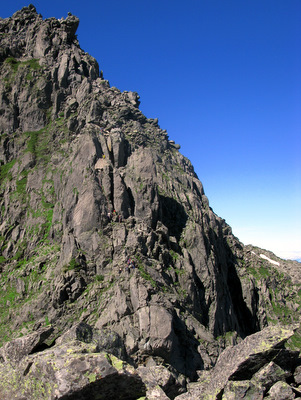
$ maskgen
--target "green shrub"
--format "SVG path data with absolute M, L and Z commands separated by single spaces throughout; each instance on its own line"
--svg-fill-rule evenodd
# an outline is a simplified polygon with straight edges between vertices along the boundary
M 19 65 L 22 64 L 13 57 L 9 57 L 5 59 L 5 63 L 9 65 L 13 71 L 13 72 L 17 72 Z
M 143 279 L 144 279 L 150 282 L 153 287 L 156 288 L 157 286 L 156 282 L 151 276 L 145 269 L 139 256 L 136 255 L 136 258 L 138 262 L 138 268 Z
M 13 160 L 1 166 L 0 167 L 0 184 L 2 184 L 6 179 L 10 180 L 12 179 L 12 175 L 11 175 L 10 171 L 14 164 L 15 164 L 16 160 Z
M 35 158 L 41 161 L 48 162 L 51 156 L 51 153 L 49 148 L 50 144 L 51 138 L 50 132 L 51 124 L 49 124 L 38 131 L 25 132 L 24 134 L 29 137 L 27 144 L 27 151 L 33 154 Z
M 27 195 L 26 191 L 27 181 L 28 171 L 23 171 L 21 174 L 22 178 L 17 181 L 16 184 L 16 192 L 21 202 L 25 202 L 26 200 Z
M 29 60 L 28 60 L 21 63 L 23 65 L 28 66 L 32 69 L 34 70 L 38 70 L 42 68 L 39 64 L 39 60 L 34 58 Z
M 63 269 L 64 272 L 72 270 L 76 270 L 80 268 L 81 266 L 74 258 L 70 260 L 69 264 L 64 266 Z
M 27 144 L 27 150 L 34 155 L 36 154 L 36 148 L 38 140 L 38 137 L 41 132 L 42 131 L 35 131 L 33 132 L 27 132 L 27 134 L 30 138 Z

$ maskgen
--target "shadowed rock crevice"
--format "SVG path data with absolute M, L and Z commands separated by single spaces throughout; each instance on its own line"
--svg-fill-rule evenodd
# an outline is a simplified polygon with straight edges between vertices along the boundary
M 170 236 L 174 236 L 179 241 L 184 228 L 185 228 L 187 220 L 188 220 L 188 216 L 183 205 L 174 199 L 170 197 L 159 195 L 160 209 L 158 218 L 168 229 Z
M 114 172 L 112 167 L 110 165 L 109 170 L 110 187 L 110 200 L 111 206 L 113 210 L 111 211 L 115 210 L 114 201 Z
M 136 400 L 146 395 L 146 389 L 145 385 L 138 376 L 121 376 L 116 373 L 115 375 L 111 375 L 91 383 L 82 389 L 71 394 L 60 397 L 60 400 L 94 400 L 92 399 L 103 400 L 115 399 L 118 400 Z M 94 379 L 93 373 L 92 375 L 90 379 Z
M 55 345 L 55 342 L 53 342 L 53 343 L 49 345 L 50 344 L 45 343 L 37 344 L 39 345 L 35 346 L 29 354 L 29 355 L 38 353 L 48 349 Z
M 195 294 L 196 292 L 195 299 L 196 297 L 194 304 L 193 313 L 200 321 L 203 326 L 208 327 L 209 321 L 209 313 L 210 303 L 206 305 L 205 294 L 205 288 L 203 284 L 200 279 L 195 272 L 195 270 L 193 270 L 193 278 L 195 285 Z
M 127 192 L 129 200 L 130 211 L 130 215 L 132 215 L 132 217 L 135 213 L 135 201 L 130 188 L 127 188 Z
M 259 329 L 259 324 L 256 316 L 252 315 L 251 311 L 248 307 L 244 300 L 242 291 L 241 282 L 239 278 L 234 264 L 230 263 L 228 266 L 228 272 L 227 281 L 232 301 L 234 311 L 239 321 L 242 336 L 246 337 L 247 336 L 258 331 Z
M 199 343 L 187 329 L 184 323 L 179 318 L 175 318 L 173 325 L 174 330 L 179 342 L 179 347 L 175 351 L 171 358 L 170 363 L 180 372 L 194 380 L 197 378 L 196 371 L 199 370 L 203 370 L 204 366 L 204 363 L 201 356 L 197 350 Z

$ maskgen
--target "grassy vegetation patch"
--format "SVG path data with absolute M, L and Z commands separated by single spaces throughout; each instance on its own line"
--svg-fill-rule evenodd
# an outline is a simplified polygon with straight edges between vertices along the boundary
M 26 81 L 32 81 L 34 78 L 34 71 L 37 71 L 43 68 L 39 65 L 38 59 L 30 59 L 25 61 L 21 61 L 17 60 L 13 57 L 8 57 L 4 62 L 4 64 L 8 65 L 10 69 L 10 71 L 8 75 L 6 75 L 4 79 L 6 88 L 8 90 L 10 89 L 13 82 L 16 78 L 16 74 L 22 69 L 25 73 L 25 77 Z
M 63 271 L 65 272 L 73 270 L 77 270 L 80 269 L 81 265 L 82 264 L 79 264 L 74 258 L 70 260 L 69 264 L 68 264 L 63 267 Z
M 29 67 L 29 71 L 27 73 L 25 77 L 27 81 L 32 81 L 34 78 L 33 71 L 37 71 L 41 69 L 42 68 L 39 64 L 38 59 L 31 59 L 21 63 L 21 66 L 27 67 L 27 66 Z
M 261 265 L 254 267 L 249 267 L 247 271 L 257 279 L 261 279 L 262 278 L 266 279 L 273 274 L 273 270 L 269 270 L 268 268 Z
M 32 58 L 34 59 L 31 59 L 21 62 L 21 65 L 28 66 L 32 69 L 34 70 L 38 70 L 42 68 L 39 63 L 39 61 L 40 60 Z
M 18 69 L 21 63 L 22 62 L 18 61 L 13 57 L 10 57 L 6 58 L 4 62 L 5 62 L 5 64 L 9 65 L 12 70 L 14 73 L 17 72 Z
M 258 272 L 261 277 L 268 278 L 271 274 L 268 268 L 262 266 L 261 265 L 258 271 Z
M 36 302 L 37 298 L 49 287 L 50 283 L 46 278 L 48 268 L 52 268 L 57 261 L 57 256 L 48 258 L 47 263 L 41 264 L 41 256 L 48 256 L 57 252 L 59 248 L 57 244 L 50 246 L 41 246 L 36 249 L 35 254 L 31 256 L 27 261 L 25 258 L 20 258 L 15 269 L 9 271 L 3 271 L 0 275 L 0 346 L 14 337 L 20 336 L 23 328 L 30 329 L 30 327 L 35 321 L 39 312 Z M 14 323 L 17 319 L 19 322 L 17 327 Z M 47 320 L 45 316 L 45 322 L 47 326 Z M 33 306 L 28 306 L 28 304 L 33 304 Z M 14 324 L 14 329 L 10 328 Z
M 286 323 L 290 323 L 291 321 L 292 314 L 292 310 L 288 307 L 283 304 L 281 304 L 276 301 L 271 301 L 272 307 L 274 312 L 279 318 L 282 322 Z
M 299 332 L 295 332 L 295 334 L 288 340 L 287 345 L 290 349 L 298 351 L 300 351 L 301 347 L 301 333 Z
M 3 182 L 4 184 L 7 180 L 11 180 L 12 179 L 12 175 L 10 171 L 12 167 L 13 167 L 16 162 L 16 160 L 13 160 L 1 166 L 0 167 L 0 184 L 1 186 Z
M 0 255 L 0 265 L 5 263 L 6 262 L 6 258 L 2 255 Z
M 46 117 L 48 122 L 46 126 L 38 131 L 29 131 L 24 133 L 28 138 L 26 151 L 34 155 L 35 159 L 40 162 L 44 164 L 48 163 L 52 154 L 56 152 L 65 155 L 66 149 L 61 148 L 62 141 L 68 138 L 69 131 L 64 117 L 61 117 L 55 120 L 51 120 L 51 112 L 49 108 L 46 113 Z M 56 132 L 57 135 L 59 131 L 61 139 L 59 139 L 60 145 L 56 147 L 57 141 L 52 141 L 52 132 Z M 67 151 L 71 151 L 70 149 Z
M 179 254 L 172 250 L 169 250 L 169 252 L 172 258 L 174 263 L 178 260 L 179 256 Z
M 36 148 L 38 140 L 39 134 L 41 134 L 43 130 L 39 130 L 41 131 L 28 132 L 24 133 L 27 134 L 29 136 L 29 140 L 27 144 L 27 151 L 28 151 L 34 155 L 36 155 Z
M 27 184 L 27 179 L 29 172 L 30 171 L 22 171 L 20 179 L 16 181 L 16 190 L 15 194 L 22 203 L 26 202 L 26 201 L 28 197 L 26 190 Z
M 157 283 L 156 282 L 146 270 L 141 259 L 139 255 L 137 255 L 135 256 L 138 262 L 138 268 L 143 279 L 144 279 L 150 282 L 153 287 L 155 288 L 157 287 Z
M 0 346 L 11 338 L 12 332 L 8 325 L 6 324 L 9 314 L 10 310 L 14 307 L 15 302 L 18 295 L 16 288 L 9 283 L 7 283 L 1 287 L 0 292 Z M 2 274 L 2 278 L 1 280 L 4 284 L 4 277 L 6 278 L 8 274 Z
M 17 181 L 16 186 L 17 193 L 22 194 L 25 192 L 27 183 L 27 176 L 24 176 L 24 177 Z
M 41 162 L 46 163 L 50 160 L 51 154 L 49 146 L 51 139 L 49 129 L 49 124 L 47 126 L 38 131 L 25 132 L 29 139 L 27 145 L 27 151 L 33 154 L 36 159 Z

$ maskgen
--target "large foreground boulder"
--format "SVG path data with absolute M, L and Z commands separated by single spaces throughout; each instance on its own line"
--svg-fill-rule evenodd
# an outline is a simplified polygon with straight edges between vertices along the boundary
M 277 384 L 282 387 L 285 383 L 285 379 L 290 378 L 298 362 L 299 352 L 287 350 L 284 347 L 285 342 L 294 334 L 294 330 L 289 328 L 285 328 L 278 326 L 271 326 L 261 331 L 249 336 L 239 344 L 235 346 L 226 348 L 219 357 L 215 366 L 211 371 L 204 371 L 201 375 L 198 383 L 194 383 L 189 387 L 188 392 L 177 397 L 177 400 L 211 399 L 236 400 L 248 398 L 256 400 L 263 399 L 268 390 L 274 393 L 273 387 Z
M 20 353 L 19 360 L 15 357 L 2 357 L 2 363 L 0 367 L 0 399 L 6 399 L 26 400 L 31 399 L 64 400 L 113 399 L 133 400 L 145 395 L 146 389 L 142 380 L 133 367 L 108 352 L 98 350 L 98 345 L 85 337 L 79 339 L 73 339 L 71 333 L 68 340 L 64 340 L 59 344 L 45 350 L 29 354 L 33 348 L 28 346 L 28 354 Z M 20 338 L 8 343 L 3 349 L 2 354 L 16 354 L 20 347 Z M 35 339 L 34 333 L 22 339 L 22 343 L 37 342 L 42 333 L 37 331 Z M 80 328 L 73 331 L 78 334 Z
M 145 366 L 135 367 L 130 358 L 126 354 L 122 340 L 116 332 L 94 328 L 82 322 L 75 325 L 60 336 L 52 346 L 47 346 L 44 342 L 52 332 L 52 327 L 42 328 L 31 334 L 11 341 L 0 349 L 0 399 L 30 400 L 28 399 L 49 400 L 99 400 L 106 399 L 135 400 L 141 397 L 150 400 L 162 399 L 168 400 L 173 398 L 185 390 L 185 378 L 172 371 L 163 365 L 158 365 L 151 356 Z
M 26 356 L 47 347 L 44 341 L 49 337 L 53 330 L 53 327 L 45 327 L 47 328 L 42 328 L 33 333 L 23 337 L 18 338 L 7 343 L 0 349 L 0 356 L 2 360 L 8 362 L 14 366 Z
M 215 367 L 208 371 L 199 371 L 199 381 L 188 384 L 188 391 L 184 394 L 186 379 L 169 366 L 161 365 L 151 356 L 144 365 L 135 365 L 126 353 L 123 343 L 119 335 L 112 331 L 96 329 L 85 323 L 78 323 L 59 337 L 54 345 L 49 347 L 44 342 L 52 332 L 52 328 L 42 328 L 32 334 L 13 340 L 0 349 L 0 399 L 26 400 L 30 399 L 49 400 L 111 400 L 136 400 L 140 398 L 151 400 L 162 399 L 192 400 L 201 399 L 217 400 L 264 399 L 293 399 L 301 396 L 299 388 L 300 361 L 299 352 L 285 349 L 284 344 L 294 333 L 293 329 L 276 326 L 269 327 L 248 337 L 239 344 L 225 349 L 218 359 Z

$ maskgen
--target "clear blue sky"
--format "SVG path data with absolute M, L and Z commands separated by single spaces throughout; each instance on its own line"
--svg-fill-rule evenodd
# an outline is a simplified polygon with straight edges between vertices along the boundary
M 76 2 L 52 0 L 32 2 L 43 17 L 66 17 L 69 11 L 80 18 L 78 37 L 81 47 L 97 59 L 106 79 L 121 90 L 137 91 L 141 98 L 141 109 L 149 119 L 158 117 L 161 129 L 167 129 L 170 138 L 181 145 L 181 152 L 191 160 L 208 196 L 211 207 L 232 226 L 234 234 L 245 244 L 251 243 L 270 250 L 284 258 L 301 258 L 301 26 L 301 0 L 186 0 L 113 0 Z M 15 0 L 1 4 L 0 17 L 7 17 L 30 2 Z

